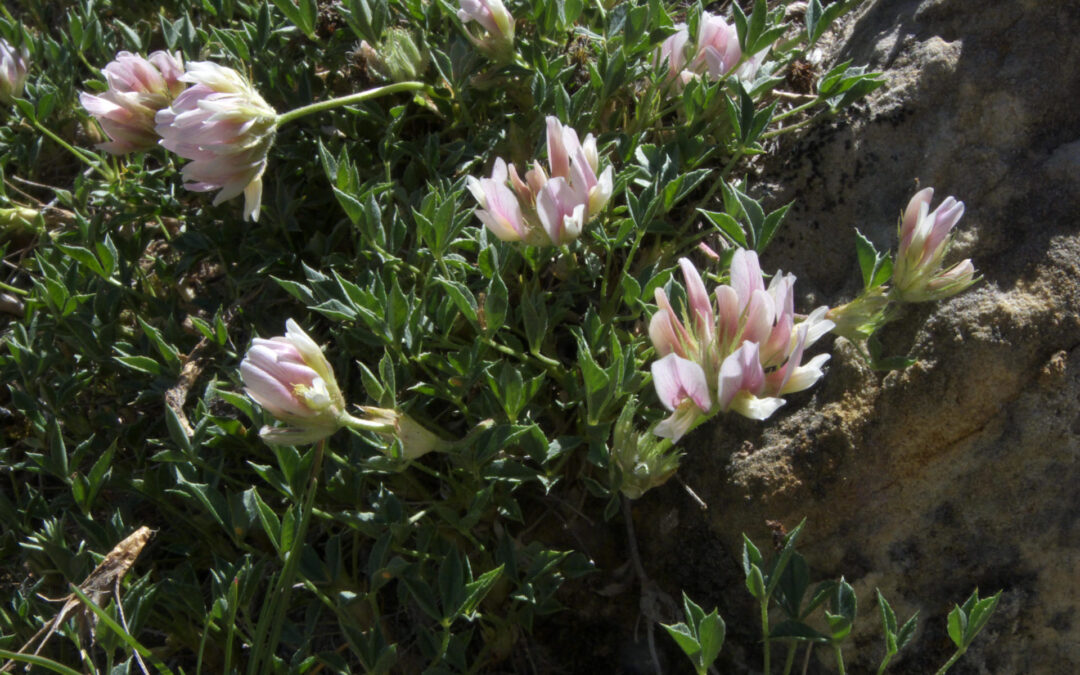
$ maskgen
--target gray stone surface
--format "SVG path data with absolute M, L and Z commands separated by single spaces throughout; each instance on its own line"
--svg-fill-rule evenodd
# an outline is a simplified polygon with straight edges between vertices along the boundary
M 710 505 L 702 514 L 672 482 L 634 505 L 644 555 L 666 586 L 685 589 L 702 604 L 726 606 L 731 635 L 753 649 L 728 653 L 726 666 L 737 672 L 753 660 L 755 622 L 736 566 L 742 531 L 764 545 L 770 541 L 769 519 L 790 527 L 808 517 L 802 548 L 818 578 L 846 575 L 860 593 L 860 617 L 849 653 L 849 672 L 873 672 L 883 651 L 873 589 L 879 587 L 902 618 L 919 609 L 920 632 L 890 673 L 932 673 L 951 653 L 944 622 L 948 610 L 977 586 L 985 593 L 1005 589 L 996 616 L 953 673 L 1080 673 L 1080 227 L 1080 2 L 1073 0 L 870 0 L 854 14 L 826 57 L 829 62 L 850 59 L 886 73 L 889 83 L 855 113 L 788 142 L 762 177 L 776 204 L 796 198 L 783 234 L 763 260 L 765 269 L 790 268 L 799 276 L 800 308 L 845 302 L 858 291 L 853 228 L 857 227 L 882 248 L 896 248 L 896 218 L 918 186 L 935 186 L 936 202 L 950 193 L 968 205 L 950 261 L 971 257 L 985 279 L 973 289 L 948 301 L 910 307 L 883 335 L 888 354 L 909 353 L 920 360 L 911 369 L 885 374 L 871 372 L 842 339 L 833 343 L 830 370 L 815 390 L 794 397 L 767 425 L 729 417 L 685 440 L 689 452 L 679 475 Z

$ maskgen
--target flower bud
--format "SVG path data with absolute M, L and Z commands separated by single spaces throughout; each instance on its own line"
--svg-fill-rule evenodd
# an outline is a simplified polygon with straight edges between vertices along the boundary
M 971 260 L 966 260 L 942 272 L 943 260 L 952 242 L 951 231 L 964 213 L 964 203 L 949 196 L 932 212 L 928 209 L 933 196 L 933 188 L 927 188 L 917 193 L 910 201 L 900 222 L 899 231 L 900 242 L 892 274 L 893 294 L 896 299 L 907 302 L 919 302 L 944 299 L 964 290 L 977 281 Z
M 466 25 L 465 32 L 470 41 L 479 49 L 488 54 L 491 58 L 502 61 L 513 60 L 514 20 L 501 0 L 459 0 L 461 9 L 457 13 L 460 20 Z M 469 22 L 477 22 L 488 34 L 484 37 L 476 37 L 468 27 Z
M 402 455 L 405 459 L 412 460 L 433 451 L 443 451 L 449 448 L 450 444 L 407 415 L 396 410 L 362 405 L 361 409 L 366 418 L 345 417 L 344 423 L 354 429 L 371 431 L 391 441 L 396 440 L 401 443 Z
M 618 488 L 630 499 L 640 498 L 645 492 L 666 482 L 677 471 L 681 454 L 667 442 L 650 433 L 639 433 L 634 429 L 633 420 L 637 407 L 636 402 L 632 400 L 623 410 L 615 425 L 611 450 L 610 464 L 612 476 L 612 486 Z
M 80 103 L 96 119 L 110 139 L 107 143 L 98 144 L 98 148 L 114 154 L 149 150 L 157 145 L 159 137 L 155 129 L 155 115 L 161 110 L 168 107 L 176 95 L 183 91 L 185 85 L 180 79 L 184 71 L 183 63 L 179 52 L 174 55 L 159 50 L 146 58 L 122 50 L 102 71 L 109 88 L 99 96 L 84 92 L 80 93 Z
M 17 48 L 0 37 L 0 101 L 8 105 L 14 99 L 22 96 L 28 74 L 29 62 L 29 52 L 25 45 Z
M 0 37 L 0 102 L 10 104 L 14 99 L 22 96 L 28 74 L 29 62 L 29 52 L 25 46 L 15 47 Z
M 410 32 L 400 28 L 390 28 L 380 46 L 376 49 L 365 41 L 361 42 L 360 51 L 369 70 L 382 79 L 394 82 L 401 82 L 418 79 L 428 67 L 428 54 L 417 46 Z
M 318 346 L 292 319 L 286 321 L 286 335 L 267 339 L 255 338 L 240 367 L 241 375 L 247 394 L 278 420 L 285 423 L 287 427 L 264 427 L 259 433 L 266 442 L 277 445 L 296 445 L 320 440 L 333 434 L 343 423 L 345 403 L 329 363 Z
M 232 69 L 210 62 L 188 63 L 187 71 L 180 79 L 193 85 L 182 92 L 170 106 L 156 114 L 156 130 L 164 147 L 191 161 L 183 168 L 184 188 L 194 191 L 220 190 L 213 201 L 215 205 L 244 193 L 244 219 L 258 220 L 261 205 L 262 178 L 276 130 L 277 115 L 243 75 Z
M 885 310 L 888 304 L 888 299 L 885 286 L 878 286 L 867 290 L 850 302 L 840 306 L 832 308 L 827 312 L 827 318 L 834 322 L 833 333 L 844 337 L 857 343 L 867 339 L 880 327 L 886 322 Z

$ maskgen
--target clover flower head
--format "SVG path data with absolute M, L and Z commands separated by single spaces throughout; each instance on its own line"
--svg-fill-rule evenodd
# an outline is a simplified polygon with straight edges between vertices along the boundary
M 286 335 L 267 339 L 255 338 L 239 368 L 246 393 L 279 421 L 285 423 L 285 427 L 267 426 L 260 431 L 260 436 L 268 443 L 278 445 L 295 445 L 313 442 L 328 437 L 343 425 L 345 402 L 328 361 L 320 347 L 290 318 L 286 323 Z
M 245 198 L 244 218 L 258 220 L 262 193 L 262 178 L 276 130 L 277 115 L 245 77 L 235 70 L 210 62 L 193 62 L 188 64 L 187 71 L 180 79 L 192 85 L 182 92 L 169 107 L 157 112 L 155 127 L 163 146 L 190 161 L 183 169 L 184 187 L 193 191 L 218 191 L 213 203 L 218 204 L 243 193 Z
M 782 395 L 807 389 L 820 378 L 829 355 L 820 355 L 803 364 L 803 352 L 833 327 L 833 322 L 826 318 L 827 307 L 820 307 L 805 318 L 797 318 L 794 311 L 794 276 L 777 272 L 766 288 L 756 253 L 740 249 L 733 254 L 730 270 L 730 283 L 718 286 L 710 296 L 696 267 L 686 258 L 680 260 L 688 304 L 682 316 L 676 313 L 662 288 L 656 291 L 657 312 L 650 319 L 649 334 L 659 358 L 653 365 L 654 385 L 662 404 L 673 413 L 653 430 L 657 434 L 677 440 L 703 416 L 731 410 L 754 419 L 766 419 L 783 404 Z
M 893 293 L 897 299 L 907 302 L 920 302 L 947 298 L 964 290 L 977 281 L 974 268 L 969 258 L 956 264 L 947 270 L 943 270 L 943 260 L 951 244 L 953 228 L 963 215 L 965 206 L 950 195 L 931 212 L 929 207 L 933 197 L 933 188 L 925 188 L 912 197 L 900 221 L 899 230 L 900 243 L 893 269 Z
M 563 124 L 554 116 L 546 118 L 546 137 L 548 153 L 548 171 L 538 162 L 521 178 L 513 164 L 508 164 L 501 158 L 497 159 L 490 179 L 469 178 L 466 184 L 481 207 L 474 213 L 500 240 L 539 245 L 562 245 L 571 243 L 579 237 L 585 226 L 606 206 L 614 190 L 614 172 L 610 165 L 601 172 L 596 138 L 590 133 L 581 142 L 575 130 Z
M 164 51 L 155 51 L 146 58 L 121 50 L 116 58 L 102 69 L 108 87 L 106 91 L 96 95 L 85 92 L 80 93 L 80 103 L 96 119 L 111 140 L 97 147 L 112 154 L 123 154 L 151 149 L 157 145 L 159 137 L 155 129 L 155 115 L 170 105 L 174 98 L 182 92 L 186 85 L 181 79 L 184 73 L 184 66 L 180 53 L 170 54 Z

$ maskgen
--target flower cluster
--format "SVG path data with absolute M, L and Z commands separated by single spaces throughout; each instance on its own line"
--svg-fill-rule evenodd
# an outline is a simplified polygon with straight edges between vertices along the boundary
M 687 53 L 690 40 L 688 28 L 685 23 L 675 24 L 676 32 L 665 40 L 655 53 L 655 62 L 659 65 L 667 62 L 667 79 L 685 85 L 693 78 L 703 75 L 712 81 L 717 81 L 732 73 L 740 79 L 750 81 L 754 79 L 763 62 L 768 50 L 763 50 L 744 60 L 736 29 L 721 17 L 704 11 L 698 22 L 698 35 L 691 55 Z
M 243 193 L 245 197 L 244 217 L 253 220 L 258 220 L 262 190 L 262 177 L 278 119 L 277 114 L 242 75 L 234 70 L 211 62 L 192 62 L 185 66 L 179 54 L 157 51 L 146 58 L 123 51 L 102 70 L 109 88 L 99 95 L 80 93 L 80 103 L 99 123 L 111 140 L 97 147 L 115 155 L 148 150 L 159 144 L 192 162 L 183 168 L 186 189 L 194 191 L 220 190 L 214 201 L 215 205 Z
M 538 161 L 521 179 L 513 164 L 507 164 L 501 157 L 496 160 L 491 178 L 468 177 L 466 184 L 481 207 L 474 212 L 496 237 L 504 241 L 520 241 L 537 245 L 561 245 L 573 242 L 580 236 L 585 224 L 589 222 L 604 208 L 613 193 L 613 170 L 610 165 L 599 175 L 599 159 L 595 137 L 589 133 L 581 143 L 575 130 L 560 123 L 556 117 L 548 116 L 547 121 L 548 172 Z
M 496 60 L 502 61 L 511 60 L 513 55 L 514 29 L 514 19 L 501 0 L 459 0 L 460 9 L 457 13 L 458 17 L 465 26 L 465 34 L 476 47 Z M 472 22 L 476 23 L 485 30 L 486 36 L 476 36 L 467 25 Z
M 244 193 L 245 198 L 244 217 L 257 221 L 261 205 L 262 175 L 267 165 L 267 154 L 273 142 L 278 118 L 276 111 L 268 105 L 246 78 L 234 70 L 211 62 L 192 62 L 180 80 L 193 84 L 181 93 L 171 105 L 157 113 L 155 129 L 164 147 L 191 161 L 182 169 L 186 188 L 193 191 L 220 190 L 213 201 L 215 205 Z
M 964 214 L 964 203 L 949 196 L 932 212 L 928 209 L 933 196 L 933 188 L 925 188 L 914 195 L 908 204 L 899 226 L 899 247 L 893 271 L 893 292 L 897 299 L 907 302 L 919 302 L 944 299 L 964 290 L 976 282 L 974 267 L 970 259 L 965 259 L 946 270 L 942 270 L 943 260 L 952 242 L 951 230 Z
M 161 110 L 168 107 L 172 101 L 187 85 L 180 79 L 185 70 L 180 53 L 170 54 L 165 51 L 155 51 L 146 58 L 122 50 L 102 71 L 108 87 L 106 91 L 98 95 L 80 92 L 80 103 L 100 124 L 111 141 L 97 145 L 99 149 L 116 155 L 149 150 L 158 144 L 159 137 L 155 129 L 155 115 Z
M 0 102 L 11 103 L 13 99 L 22 96 L 23 91 L 28 74 L 29 64 L 29 52 L 25 46 L 15 47 L 0 37 Z
M 803 352 L 832 328 L 834 323 L 824 318 L 827 308 L 821 306 L 799 322 L 794 312 L 794 275 L 778 272 L 766 289 L 756 253 L 740 249 L 734 253 L 730 270 L 730 285 L 719 285 L 711 299 L 698 272 L 686 257 L 678 261 L 684 275 L 688 306 L 681 321 L 661 288 L 656 291 L 658 310 L 650 320 L 649 333 L 659 358 L 652 366 L 654 385 L 661 402 L 672 414 L 653 429 L 656 434 L 676 441 L 704 417 L 730 410 L 754 419 L 766 419 L 785 402 L 781 396 L 811 387 L 820 377 L 828 355 L 819 355 L 802 365 Z

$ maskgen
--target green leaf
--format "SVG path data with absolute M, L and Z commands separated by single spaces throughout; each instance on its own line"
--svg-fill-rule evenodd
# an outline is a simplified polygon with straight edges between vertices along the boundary
M 700 644 L 690 628 L 685 623 L 680 623 L 673 625 L 661 624 L 682 650 L 691 660 L 696 662 L 698 654 L 701 652 Z
M 891 607 L 879 589 L 875 589 L 876 596 L 882 620 L 884 630 L 889 634 L 896 634 L 897 627 L 895 615 Z
M 722 648 L 725 637 L 726 627 L 724 621 L 719 615 L 716 608 L 702 619 L 698 626 L 698 635 L 701 647 L 701 655 L 699 661 L 699 666 L 708 669 L 717 658 Z
M 967 616 L 959 606 L 954 606 L 947 619 L 947 631 L 950 638 L 958 648 L 964 648 L 966 643 L 964 643 L 967 626 Z
M 474 581 L 466 584 L 465 591 L 465 598 L 460 610 L 460 615 L 470 618 L 473 616 L 478 606 L 490 591 L 502 573 L 505 565 L 501 563 L 499 566 L 486 572 Z
M 491 335 L 497 332 L 503 326 L 508 310 L 509 302 L 507 288 L 500 275 L 496 273 L 491 278 L 484 303 L 484 311 L 485 327 L 487 334 Z
M 741 248 L 748 248 L 749 246 L 742 228 L 736 219 L 724 212 L 709 211 L 702 209 L 697 210 L 702 214 L 719 229 L 721 235 L 728 239 L 734 244 Z
M 263 530 L 279 554 L 283 552 L 281 545 L 281 523 L 276 513 L 263 500 L 255 487 L 251 487 L 242 494 L 245 501 L 249 500 L 253 502 L 256 508 Z
M 467 287 L 459 282 L 447 280 L 438 276 L 435 281 L 445 288 L 459 310 L 471 324 L 477 325 L 477 313 L 478 305 L 475 297 Z
M 748 590 L 755 599 L 762 600 L 767 597 L 766 593 L 765 582 L 760 568 L 755 565 L 751 567 L 749 574 L 746 576 L 746 586 Z
M 449 553 L 444 555 L 439 568 L 438 579 L 439 592 L 443 610 L 443 620 L 452 621 L 457 614 L 465 595 L 465 578 L 460 553 L 454 548 Z
M 914 635 L 917 627 L 919 611 L 916 611 L 909 620 L 902 625 L 898 633 L 896 640 L 896 646 L 897 650 L 901 649 L 908 644 Z

